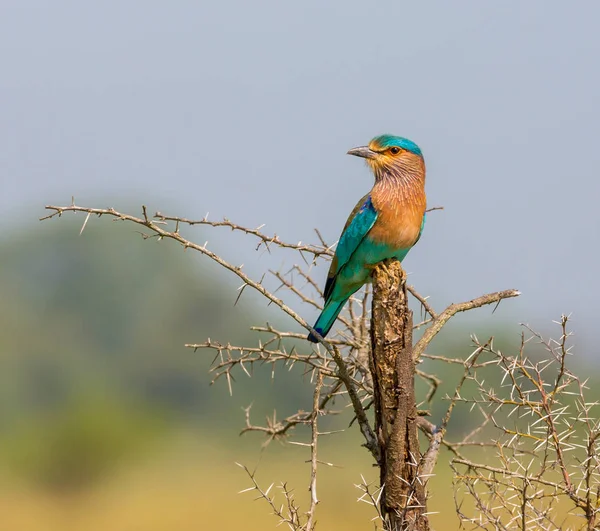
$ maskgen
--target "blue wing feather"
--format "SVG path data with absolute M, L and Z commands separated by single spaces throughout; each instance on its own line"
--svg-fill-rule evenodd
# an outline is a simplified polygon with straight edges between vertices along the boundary
M 349 220 L 340 238 L 336 251 L 333 264 L 326 282 L 324 293 L 326 301 L 332 292 L 336 277 L 343 268 L 349 261 L 352 256 L 375 223 L 378 215 L 372 203 L 370 195 L 368 195 L 362 204 L 359 202 L 360 207 Z

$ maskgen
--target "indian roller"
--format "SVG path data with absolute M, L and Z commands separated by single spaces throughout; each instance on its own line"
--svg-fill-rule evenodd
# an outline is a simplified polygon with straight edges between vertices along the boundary
M 359 201 L 349 216 L 341 235 L 328 274 L 324 291 L 325 305 L 313 328 L 322 338 L 327 335 L 347 300 L 369 279 L 376 264 L 387 259 L 395 258 L 402 261 L 421 236 L 426 218 L 425 165 L 421 149 L 413 142 L 405 138 L 386 134 L 374 138 L 369 145 L 350 149 L 348 154 L 364 158 L 374 174 L 375 182 L 370 192 Z M 307 339 L 312 342 L 319 342 L 312 332 Z

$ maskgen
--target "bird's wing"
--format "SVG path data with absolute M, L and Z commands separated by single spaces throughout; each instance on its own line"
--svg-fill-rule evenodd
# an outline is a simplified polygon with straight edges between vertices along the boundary
M 357 204 L 350 215 L 343 230 L 333 259 L 329 271 L 324 292 L 324 297 L 326 301 L 333 290 L 335 279 L 339 272 L 348 262 L 377 219 L 377 213 L 371 201 L 370 195 L 366 194 Z

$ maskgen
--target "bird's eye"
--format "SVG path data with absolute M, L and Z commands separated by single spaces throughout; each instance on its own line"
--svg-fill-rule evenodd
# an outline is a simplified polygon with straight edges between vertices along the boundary
M 396 155 L 400 152 L 400 148 L 394 146 L 390 148 L 390 152 L 394 155 Z

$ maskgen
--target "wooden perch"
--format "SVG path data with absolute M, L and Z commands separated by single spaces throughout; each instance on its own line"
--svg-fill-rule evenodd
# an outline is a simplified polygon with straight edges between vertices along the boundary
M 399 262 L 394 260 L 377 265 L 373 273 L 373 291 L 371 336 L 372 346 L 371 367 L 374 385 L 375 429 L 381 450 L 380 469 L 380 482 L 383 487 L 383 495 L 381 499 L 381 512 L 386 520 L 386 529 L 393 531 L 412 529 L 422 531 L 429 530 L 426 506 L 425 483 L 419 479 L 419 463 L 421 459 L 417 430 L 417 412 L 414 385 L 415 368 L 412 349 L 412 332 L 413 328 L 412 313 L 408 306 L 406 276 Z

